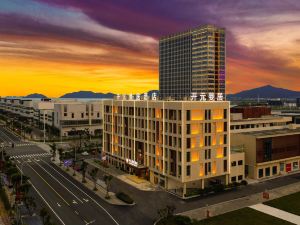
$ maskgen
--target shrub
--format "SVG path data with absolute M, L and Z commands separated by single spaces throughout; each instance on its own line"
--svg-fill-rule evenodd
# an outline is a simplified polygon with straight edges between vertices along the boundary
M 185 216 L 177 215 L 175 216 L 169 216 L 160 220 L 157 224 L 158 225 L 191 225 L 193 224 L 190 218 Z
M 130 196 L 123 192 L 118 192 L 116 195 L 116 197 L 124 202 L 129 204 L 133 204 L 134 202 L 132 198 Z
M 0 197 L 3 203 L 6 210 L 10 210 L 11 206 L 7 195 L 5 191 L 5 189 L 1 188 L 0 191 Z
M 248 185 L 248 182 L 246 180 L 242 180 L 241 183 L 241 185 L 246 185 L 244 186 Z
M 216 194 L 217 193 L 224 191 L 225 187 L 223 184 L 217 184 L 213 186 L 213 190 Z

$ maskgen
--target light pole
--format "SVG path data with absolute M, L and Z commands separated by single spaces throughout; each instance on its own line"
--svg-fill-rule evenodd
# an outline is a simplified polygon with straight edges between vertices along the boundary
M 2 161 L 4 161 L 4 143 L 2 141 L 1 145 L 2 151 Z
M 43 128 L 44 136 L 44 144 L 45 142 L 46 135 L 45 124 L 45 109 L 43 112 L 43 120 L 44 130 Z

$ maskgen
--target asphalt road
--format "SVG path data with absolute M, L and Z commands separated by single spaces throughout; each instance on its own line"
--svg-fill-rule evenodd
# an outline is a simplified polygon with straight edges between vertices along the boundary
M 93 191 L 88 189 L 51 162 L 49 154 L 35 145 L 27 146 L 22 145 L 15 148 L 6 150 L 8 154 L 14 158 L 20 168 L 22 164 L 24 174 L 29 176 L 34 190 L 40 201 L 47 207 L 59 224 L 66 225 L 86 225 L 90 224 L 101 225 L 152 225 L 157 217 L 157 210 L 163 208 L 167 205 L 174 205 L 177 213 L 205 206 L 206 204 L 210 205 L 261 192 L 267 189 L 271 189 L 300 181 L 300 174 L 296 174 L 271 180 L 256 184 L 242 187 L 237 190 L 215 195 L 205 197 L 201 197 L 185 201 L 178 198 L 164 191 L 149 192 L 147 191 L 141 191 L 115 178 L 111 181 L 111 191 L 115 192 L 122 191 L 128 194 L 134 199 L 137 204 L 131 207 L 127 206 L 115 206 L 107 203 L 96 195 Z M 8 135 L 1 132 L 0 137 L 2 139 Z M 104 174 L 99 172 L 100 177 Z
M 8 143 L 13 143 L 17 144 L 22 142 L 20 138 L 21 137 L 19 137 L 12 133 L 6 128 L 4 126 L 0 126 L 0 144 L 1 142 L 4 143 L 6 146 L 10 144 Z
M 107 211 L 105 209 L 101 202 L 96 198 L 98 201 L 95 200 L 92 191 L 86 189 L 80 184 L 67 175 L 49 161 L 41 159 L 30 159 L 30 161 L 22 160 L 23 166 L 24 175 L 25 174 L 30 177 L 30 181 L 40 197 L 46 202 L 47 206 L 63 225 L 76 225 L 99 224 L 114 224 L 118 225 L 119 224 L 115 218 Z

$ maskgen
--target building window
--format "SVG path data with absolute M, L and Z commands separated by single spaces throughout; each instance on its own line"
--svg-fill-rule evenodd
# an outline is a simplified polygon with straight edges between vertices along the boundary
M 231 182 L 236 182 L 236 176 L 232 177 L 231 178 Z
M 205 110 L 205 120 L 211 120 L 211 110 Z
M 189 162 L 190 162 L 190 152 L 186 152 L 186 161 Z
M 74 113 L 73 114 L 72 112 L 71 117 L 74 118 Z
M 236 161 L 233 161 L 231 164 L 232 167 L 235 167 L 236 165 Z
M 189 164 L 186 168 L 186 176 L 190 176 L 190 166 Z
M 81 118 L 84 118 L 84 113 L 81 113 Z
M 186 133 L 188 134 L 192 133 L 191 132 L 190 124 L 187 124 L 186 127 Z
M 186 148 L 190 148 L 191 146 L 191 140 L 192 139 L 188 138 L 186 140 Z
M 239 174 L 238 179 L 240 182 L 243 178 L 243 176 L 241 175 L 240 176 Z
M 206 149 L 205 152 L 205 159 L 211 159 L 211 149 Z
M 186 113 L 186 120 L 189 121 L 190 121 L 191 115 L 191 114 L 190 110 L 187 110 Z
M 277 174 L 277 166 L 273 166 L 272 169 L 272 174 L 275 175 Z
M 239 167 L 241 165 L 243 165 L 243 160 L 239 160 L 238 163 Z
M 272 139 L 265 139 L 263 142 L 263 151 L 264 161 L 271 161 L 272 159 Z
M 224 160 L 223 163 L 223 168 L 224 172 L 227 172 L 228 169 L 227 166 L 228 168 L 227 164 L 227 160 Z
M 224 119 L 227 119 L 227 109 L 224 109 L 224 116 L 223 114 Z
M 265 176 L 270 176 L 270 167 L 266 168 L 265 169 Z
M 227 155 L 227 147 L 224 147 L 223 152 L 223 156 L 226 157 Z
M 258 173 L 258 177 L 261 178 L 263 177 L 263 169 L 259 169 Z

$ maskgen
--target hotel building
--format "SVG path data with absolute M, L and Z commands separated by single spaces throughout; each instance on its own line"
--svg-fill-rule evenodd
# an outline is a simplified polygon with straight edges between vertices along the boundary
M 103 105 L 104 107 L 103 116 L 104 120 L 103 131 L 103 148 L 106 155 L 106 159 L 112 164 L 121 169 L 149 179 L 151 183 L 159 185 L 168 190 L 180 193 L 184 196 L 190 188 L 203 188 L 214 182 L 227 184 L 229 181 L 230 165 L 229 114 L 229 102 L 225 101 L 206 102 L 196 101 L 163 101 L 129 100 L 105 100 Z
M 159 42 L 159 86 L 160 96 L 162 99 L 169 98 L 178 100 L 190 98 L 191 94 L 195 93 L 198 95 L 202 93 L 215 93 L 213 94 L 221 93 L 225 96 L 225 30 L 212 25 L 205 25 L 188 31 L 174 34 L 161 38 Z

